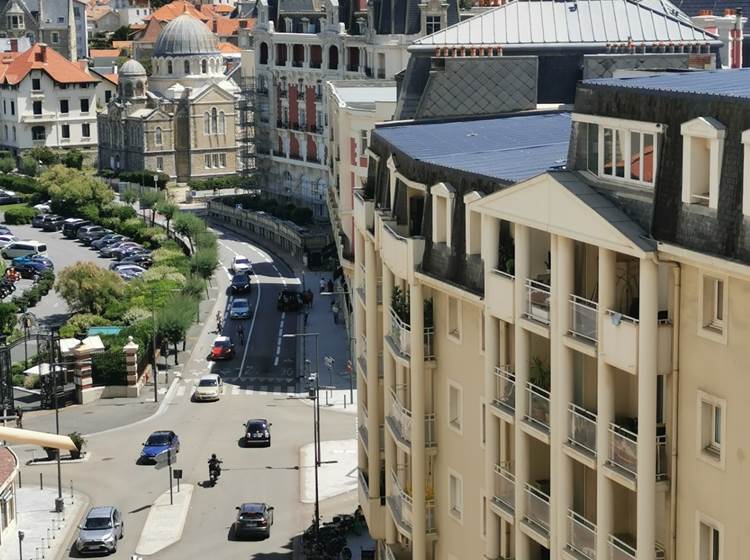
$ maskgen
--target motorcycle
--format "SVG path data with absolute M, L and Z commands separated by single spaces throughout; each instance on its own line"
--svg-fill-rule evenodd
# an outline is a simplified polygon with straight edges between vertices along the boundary
M 220 464 L 219 466 L 220 461 L 215 464 L 209 464 L 209 481 L 211 486 L 215 485 L 221 473 L 221 469 Z

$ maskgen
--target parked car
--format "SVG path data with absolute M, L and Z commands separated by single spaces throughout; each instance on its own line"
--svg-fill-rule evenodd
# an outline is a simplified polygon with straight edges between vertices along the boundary
M 0 225 L 0 234 L 5 235 L 12 235 L 10 228 L 4 225 Z
M 239 274 L 235 274 L 231 281 L 230 288 L 232 293 L 243 293 L 247 292 L 251 290 L 251 281 L 250 277 L 248 273 L 241 273 Z
M 104 257 L 112 257 L 115 250 L 122 248 L 128 247 L 139 246 L 139 244 L 135 242 L 131 241 L 123 241 L 118 243 L 114 243 L 110 245 L 106 245 L 100 249 L 100 255 Z
M 130 244 L 114 248 L 111 252 L 111 255 L 114 259 L 119 260 L 131 254 L 142 253 L 149 251 L 137 243 L 135 244 Z
M 151 267 L 153 263 L 152 257 L 150 253 L 137 253 L 133 254 L 130 254 L 126 256 L 117 263 L 122 264 L 135 264 L 142 267 L 147 269 Z
M 16 257 L 39 254 L 40 255 L 46 255 L 47 247 L 44 243 L 32 240 L 27 240 L 23 241 L 14 241 L 4 247 L 1 252 L 2 256 L 7 259 L 11 259 Z
M 209 374 L 201 377 L 198 382 L 193 394 L 193 400 L 198 401 L 218 401 L 224 389 L 223 380 L 218 374 Z
M 270 428 L 272 424 L 265 419 L 250 419 L 244 424 L 245 432 L 245 436 L 244 436 L 246 445 L 258 445 L 271 446 L 271 437 Z
M 53 267 L 45 261 L 31 259 L 27 257 L 21 257 L 27 260 L 15 265 L 15 259 L 13 259 L 14 263 L 13 266 L 22 278 L 32 279 L 36 276 L 41 274 L 46 270 Z
M 19 241 L 19 238 L 13 235 L 9 234 L 2 234 L 4 235 L 0 235 L 0 247 L 4 247 L 11 243 L 15 241 Z
M 231 359 L 234 355 L 234 345 L 229 336 L 219 336 L 215 339 L 211 349 L 210 358 L 214 360 L 227 359 Z
M 90 221 L 78 218 L 67 218 L 62 227 L 62 231 L 63 235 L 67 238 L 73 239 L 77 237 L 78 229 L 84 226 L 92 224 Z
M 4 205 L 7 204 L 13 204 L 19 202 L 19 198 L 17 194 L 13 191 L 4 190 L 0 190 L 0 204 Z
M 38 214 L 32 218 L 31 223 L 31 227 L 41 228 L 43 224 L 45 219 L 49 216 L 53 216 L 53 214 L 48 213 L 44 213 L 42 214 Z
M 47 201 L 47 202 L 37 204 L 33 206 L 34 209 L 41 213 L 50 213 L 51 211 L 51 201 Z
M 87 225 L 79 228 L 77 235 L 77 239 L 85 244 L 87 244 L 98 238 L 103 236 L 110 232 L 101 226 L 97 225 Z
M 244 503 L 237 507 L 237 517 L 234 526 L 234 534 L 236 537 L 249 536 L 261 536 L 265 538 L 269 538 L 272 524 L 274 507 L 264 503 Z
M 91 508 L 79 529 L 79 533 L 76 542 L 76 549 L 80 554 L 93 553 L 116 553 L 118 541 L 124 537 L 124 524 L 121 513 L 117 508 L 109 506 Z
M 116 243 L 122 242 L 129 241 L 126 237 L 120 234 L 110 233 L 99 238 L 93 241 L 90 246 L 94 249 L 99 250 L 103 247 L 109 245 Z
M 52 215 L 45 220 L 41 226 L 42 230 L 50 232 L 57 231 L 61 230 L 65 221 L 65 218 L 56 215 Z
M 252 264 L 250 260 L 244 256 L 238 255 L 233 258 L 231 269 L 235 274 L 244 273 L 250 273 L 252 270 Z
M 248 299 L 242 298 L 237 298 L 232 301 L 230 308 L 230 312 L 229 314 L 231 319 L 245 319 L 250 318 L 251 312 L 250 305 Z
M 109 269 L 117 272 L 125 272 L 127 271 L 145 273 L 145 268 L 139 266 L 134 264 L 128 263 L 123 263 L 119 261 L 110 264 Z
M 43 264 L 46 268 L 53 268 L 54 264 L 52 260 L 48 257 L 43 255 L 27 255 L 29 256 L 24 256 L 13 258 L 11 264 L 13 267 L 21 266 L 30 262 Z
M 124 265 L 114 271 L 124 280 L 128 281 L 141 276 L 146 270 L 141 267 L 136 266 L 138 265 Z
M 156 431 L 151 434 L 143 445 L 143 448 L 141 453 L 140 462 L 155 461 L 157 456 L 169 450 L 174 454 L 178 453 L 180 448 L 180 444 L 178 436 L 172 431 L 165 431 Z

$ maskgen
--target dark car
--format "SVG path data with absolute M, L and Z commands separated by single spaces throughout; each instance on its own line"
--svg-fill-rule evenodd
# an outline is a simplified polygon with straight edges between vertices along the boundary
M 149 251 L 142 246 L 137 244 L 127 245 L 114 248 L 111 252 L 111 256 L 116 260 L 120 260 L 130 255 L 142 253 L 146 253 Z
M 180 444 L 178 436 L 172 431 L 156 431 L 151 434 L 143 445 L 143 447 L 140 458 L 140 462 L 155 461 L 157 456 L 171 449 L 172 453 L 175 454 L 179 452 Z
M 230 288 L 233 293 L 244 293 L 250 291 L 251 287 L 251 281 L 249 273 L 241 273 L 233 276 L 231 283 Z
M 13 265 L 16 271 L 20 274 L 21 278 L 32 279 L 41 274 L 46 270 L 52 268 L 48 264 L 42 261 L 26 260 L 28 261 Z
M 76 218 L 70 218 L 65 220 L 62 227 L 62 231 L 63 235 L 67 238 L 73 239 L 77 237 L 78 231 L 80 227 L 86 226 L 91 224 L 91 222 L 87 220 Z
M 236 537 L 247 536 L 260 536 L 269 539 L 273 518 L 274 507 L 264 503 L 244 503 L 240 506 L 236 507 L 238 513 L 234 526 L 234 533 Z
M 99 238 L 111 232 L 107 230 L 101 226 L 97 225 L 87 225 L 79 228 L 77 235 L 78 240 L 85 244 L 89 244 L 94 240 Z
M 228 336 L 218 336 L 215 340 L 211 348 L 210 359 L 216 360 L 231 359 L 234 355 L 234 345 Z
M 0 225 L 0 235 L 12 235 L 11 229 L 4 225 Z
M 124 258 L 117 262 L 117 264 L 132 264 L 140 266 L 144 268 L 148 268 L 153 265 L 153 260 L 151 254 L 143 252 L 145 253 L 140 253 L 130 254 L 124 257 Z
M 126 237 L 119 234 L 111 233 L 94 240 L 91 244 L 91 248 L 99 250 L 105 246 L 111 245 L 117 243 L 128 241 Z
M 303 308 L 303 297 L 302 293 L 294 290 L 281 290 L 277 298 L 277 311 L 296 312 Z
M 18 195 L 15 192 L 11 191 L 0 190 L 0 203 L 1 205 L 18 203 L 20 199 Z
M 33 217 L 31 223 L 32 227 L 43 228 L 46 223 L 50 221 L 60 219 L 63 221 L 66 220 L 55 214 L 47 213 L 43 214 L 39 214 Z
M 11 265 L 15 267 L 20 266 L 26 264 L 30 262 L 35 263 L 40 263 L 47 268 L 53 268 L 54 264 L 50 258 L 43 255 L 30 255 L 12 258 Z
M 244 424 L 245 432 L 245 444 L 249 446 L 252 445 L 260 445 L 270 447 L 271 443 L 271 437 L 270 428 L 272 424 L 265 419 L 250 419 Z
M 53 215 L 44 220 L 41 226 L 42 230 L 50 232 L 59 231 L 62 227 L 66 219 L 61 216 Z
M 100 255 L 104 257 L 111 257 L 113 252 L 117 249 L 126 247 L 127 246 L 138 246 L 138 243 L 131 241 L 121 241 L 110 244 L 104 245 L 100 250 Z

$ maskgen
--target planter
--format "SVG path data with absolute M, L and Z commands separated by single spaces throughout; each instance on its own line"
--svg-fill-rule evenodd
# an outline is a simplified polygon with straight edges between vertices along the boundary
M 56 448 L 48 447 L 44 447 L 44 449 L 47 455 L 47 459 L 51 461 L 52 460 L 56 460 L 60 451 Z

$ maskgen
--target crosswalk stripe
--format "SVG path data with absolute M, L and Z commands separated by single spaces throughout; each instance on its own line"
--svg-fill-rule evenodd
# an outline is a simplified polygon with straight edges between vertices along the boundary
M 238 394 L 240 389 L 239 387 L 235 385 L 236 386 L 232 386 L 232 395 L 236 395 Z
M 177 396 L 180 397 L 184 395 L 186 390 L 186 388 L 184 385 L 180 385 L 177 389 Z

